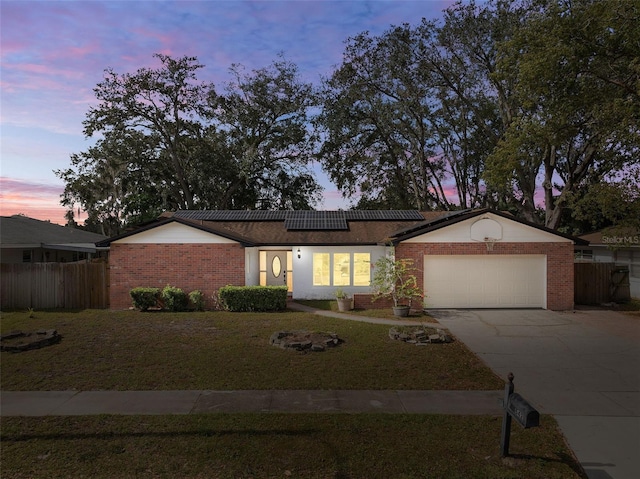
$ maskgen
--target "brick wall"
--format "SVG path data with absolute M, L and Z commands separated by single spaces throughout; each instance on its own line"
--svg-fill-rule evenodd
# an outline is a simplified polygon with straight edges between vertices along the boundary
M 244 285 L 245 277 L 245 251 L 239 244 L 124 244 L 112 243 L 110 250 L 110 309 L 126 309 L 133 305 L 128 292 L 135 287 L 155 287 L 162 288 L 168 284 L 182 289 L 187 292 L 197 289 L 204 293 L 208 308 L 212 306 L 211 295 L 224 285 Z
M 574 261 L 573 244 L 568 242 L 536 243 L 498 243 L 494 244 L 493 251 L 488 251 L 484 243 L 400 243 L 396 248 L 396 258 L 413 258 L 415 266 L 421 271 L 416 275 L 420 289 L 424 289 L 424 278 L 422 272 L 425 255 L 484 255 L 543 254 L 547 256 L 547 308 L 551 310 L 565 310 L 572 309 L 574 305 Z M 362 303 L 367 302 L 362 297 Z

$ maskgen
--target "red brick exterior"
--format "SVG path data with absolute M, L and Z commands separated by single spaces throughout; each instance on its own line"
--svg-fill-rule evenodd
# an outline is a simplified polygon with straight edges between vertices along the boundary
M 543 254 L 547 256 L 547 308 L 551 310 L 569 310 L 574 308 L 574 261 L 573 244 L 566 242 L 555 242 L 551 243 L 495 243 L 492 251 L 488 251 L 484 243 L 400 243 L 395 250 L 396 258 L 410 258 L 414 260 L 414 265 L 421 271 L 416 275 L 420 289 L 424 289 L 424 277 L 422 273 L 425 255 L 506 255 Z M 370 294 L 355 294 L 354 299 L 354 307 L 364 309 L 391 307 L 391 300 L 381 299 L 372 304 Z
M 485 243 L 401 243 L 397 245 L 395 253 L 397 258 L 412 258 L 416 267 L 422 270 L 425 255 L 508 255 L 543 254 L 547 256 L 547 309 L 554 310 L 566 310 L 573 309 L 574 303 L 574 253 L 573 242 L 540 242 L 506 243 L 496 242 L 493 247 L 493 251 L 488 251 Z M 417 276 L 419 287 L 424 290 L 424 277 L 421 272 Z
M 212 295 L 221 287 L 227 285 L 236 285 L 241 286 L 245 284 L 245 250 L 240 244 L 124 244 L 112 243 L 110 249 L 110 309 L 126 309 L 132 306 L 129 291 L 135 287 L 155 287 L 162 288 L 168 284 L 182 289 L 187 292 L 197 289 L 204 293 L 208 307 L 212 307 Z

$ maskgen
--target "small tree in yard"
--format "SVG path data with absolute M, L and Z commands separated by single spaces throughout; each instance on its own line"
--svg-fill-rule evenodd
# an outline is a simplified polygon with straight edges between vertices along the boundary
M 411 306 L 412 300 L 422 299 L 424 295 L 422 290 L 418 286 L 416 277 L 413 273 L 418 271 L 413 265 L 413 260 L 409 259 L 400 259 L 396 260 L 388 257 L 383 257 L 376 262 L 372 284 L 374 293 L 373 300 L 374 301 L 380 298 L 392 298 L 394 307 L 405 306 Z

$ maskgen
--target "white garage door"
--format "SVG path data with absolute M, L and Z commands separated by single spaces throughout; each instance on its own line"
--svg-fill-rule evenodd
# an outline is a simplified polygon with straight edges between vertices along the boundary
M 546 255 L 472 255 L 440 256 L 427 255 L 424 261 L 425 302 L 427 308 L 510 308 L 527 307 L 546 308 Z

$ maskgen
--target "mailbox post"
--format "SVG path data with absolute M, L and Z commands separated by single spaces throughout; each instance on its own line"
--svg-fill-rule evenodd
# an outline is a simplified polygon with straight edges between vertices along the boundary
M 503 402 L 504 413 L 503 418 L 501 438 L 501 454 L 503 458 L 509 455 L 509 449 L 511 426 L 512 418 L 515 418 L 525 429 L 539 426 L 539 412 L 518 394 L 514 393 L 514 388 L 513 381 L 514 377 L 513 373 L 508 373 L 508 382 L 505 386 L 505 394 Z

